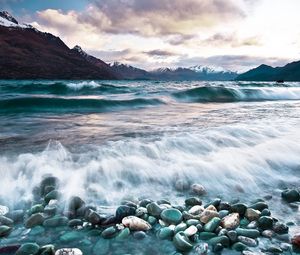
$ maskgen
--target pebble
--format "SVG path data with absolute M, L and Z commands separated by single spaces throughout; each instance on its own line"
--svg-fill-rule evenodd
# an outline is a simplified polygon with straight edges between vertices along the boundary
M 138 240 L 141 240 L 146 238 L 147 236 L 145 232 L 141 231 L 137 231 L 133 233 L 133 237 Z
M 128 217 L 126 216 L 131 216 L 135 215 L 136 211 L 137 210 L 133 207 L 132 207 L 125 205 L 121 205 L 123 206 L 119 206 L 116 211 L 116 220 L 119 222 L 121 222 L 123 218 Z
M 292 239 L 291 238 L 291 243 L 297 247 L 298 248 L 300 248 L 300 233 L 299 233 L 295 235 L 294 235 Z
M 282 223 L 276 222 L 273 227 L 274 232 L 278 234 L 284 234 L 288 233 L 289 229 L 290 228 L 286 225 Z
M 262 213 L 258 210 L 256 210 L 252 208 L 248 208 L 246 211 L 245 216 L 249 221 L 254 221 L 258 220 L 261 214 Z
M 13 220 L 5 216 L 1 215 L 0 218 L 0 224 L 8 226 L 13 226 L 14 223 Z
M 239 242 L 237 242 L 233 244 L 232 249 L 238 252 L 241 252 L 247 249 L 248 248 L 247 245 L 243 244 L 245 243 Z
M 130 234 L 130 229 L 128 228 L 124 228 L 124 229 L 120 231 L 116 237 L 116 240 L 123 240 L 127 239 Z
M 158 232 L 157 234 L 158 238 L 160 238 L 162 240 L 171 240 L 174 234 L 174 231 L 168 227 L 163 227 L 165 228 L 161 228 Z
M 275 236 L 275 235 L 274 231 L 270 230 L 265 230 L 262 232 L 262 236 L 267 238 L 271 238 L 270 239 Z
M 251 238 L 255 238 L 254 239 L 259 237 L 260 236 L 260 232 L 258 230 L 254 229 L 247 229 L 237 228 L 236 231 L 239 236 L 243 236 Z
M 149 215 L 156 217 L 159 217 L 162 211 L 162 210 L 158 204 L 155 202 L 151 202 L 153 203 L 148 204 L 146 207 Z
M 257 245 L 257 244 L 256 240 L 248 237 L 242 236 L 238 236 L 237 240 L 242 243 L 250 247 L 256 247 Z
M 215 217 L 219 217 L 219 213 L 214 210 L 209 210 L 208 208 L 206 209 L 205 209 L 202 213 L 200 217 L 200 221 L 205 224 L 211 220 L 211 219 Z
M 260 211 L 260 212 L 264 210 L 264 209 L 268 209 L 268 205 L 264 202 L 260 201 L 261 202 L 258 202 L 249 206 L 249 208 Z
M 205 210 L 203 206 L 197 205 L 194 206 L 187 212 L 193 215 L 199 215 Z
M 227 229 L 234 229 L 238 227 L 240 223 L 240 218 L 238 213 L 233 213 L 231 214 L 230 214 L 222 219 L 221 224 L 221 226 Z
M 195 197 L 189 197 L 191 198 L 187 198 L 185 201 L 185 205 L 187 206 L 191 206 L 202 205 L 202 202 L 199 198 Z
M 0 205 L 0 216 L 4 216 L 9 212 L 9 208 L 6 206 Z
M 110 239 L 110 238 L 114 237 L 114 236 L 117 232 L 117 231 L 116 227 L 112 226 L 104 230 L 101 234 L 102 237 L 106 239 Z
M 186 235 L 182 232 L 179 232 L 174 236 L 173 243 L 176 248 L 180 251 L 184 251 L 183 252 L 191 250 L 193 247 L 193 245 Z
M 64 249 L 60 249 L 55 252 L 55 255 L 83 255 L 82 251 L 76 248 L 62 248 Z
M 191 192 L 196 195 L 201 196 L 206 194 L 206 190 L 205 190 L 204 186 L 203 186 L 199 184 L 192 184 L 191 187 Z
M 40 249 L 39 245 L 35 243 L 24 243 L 26 244 L 22 244 L 20 248 L 17 250 L 16 255 L 35 255 L 39 253 L 39 249 Z
M 286 189 L 288 190 L 284 190 L 281 194 L 282 199 L 289 203 L 293 203 L 294 202 L 300 201 L 300 195 L 298 191 L 294 189 Z
M 207 243 L 200 243 L 202 244 L 197 244 L 194 249 L 195 249 L 196 254 L 199 255 L 204 255 L 208 254 L 208 249 L 209 247 Z
M 210 243 L 213 247 L 214 246 L 220 243 L 221 244 L 223 245 L 221 246 L 228 247 L 229 247 L 230 241 L 228 237 L 226 236 L 219 236 L 217 237 L 213 237 L 213 238 L 209 240 L 209 245 Z
M 195 235 L 198 231 L 197 227 L 193 225 L 189 227 L 185 230 L 184 229 L 184 234 L 188 237 Z
M 166 223 L 171 224 L 175 224 L 175 225 L 179 224 L 182 220 L 182 214 L 178 209 L 170 208 L 171 209 L 166 209 L 161 212 L 161 217 Z
M 204 225 L 204 231 L 209 232 L 214 232 L 219 226 L 221 222 L 221 219 L 217 217 L 214 217 L 214 218 L 209 221 L 209 222 Z
M 231 230 L 227 232 L 227 235 L 231 242 L 234 243 L 237 241 L 237 237 L 238 235 L 236 231 L 232 230 Z
M 181 192 L 186 191 L 188 191 L 190 187 L 190 183 L 188 181 L 181 179 L 179 181 L 178 179 L 175 183 L 175 188 L 176 190 Z
M 265 230 L 274 228 L 273 227 L 274 222 L 273 218 L 272 218 L 268 216 L 263 216 L 259 218 L 258 222 L 258 226 L 262 229 Z
M 64 216 L 54 216 L 54 217 L 44 220 L 43 225 L 46 227 L 57 227 L 64 226 L 68 225 L 68 218 Z
M 12 230 L 12 228 L 8 226 L 2 225 L 0 227 L 0 237 L 4 237 L 9 235 Z
M 82 233 L 77 231 L 70 231 L 72 232 L 67 232 L 60 236 L 60 238 L 59 238 L 62 243 L 67 243 L 65 244 L 72 242 L 78 241 L 78 240 L 82 239 Z
M 237 203 L 231 206 L 231 212 L 236 213 L 237 213 L 241 216 L 244 216 L 246 212 L 247 208 L 248 207 L 244 204 L 241 203 Z
M 129 228 L 130 230 L 139 231 L 147 231 L 151 229 L 152 228 L 150 224 L 144 220 L 139 218 L 135 216 L 130 216 L 123 218 L 122 222 L 124 226 Z
M 136 209 L 135 214 L 135 215 L 139 217 L 142 216 L 143 216 L 143 215 L 148 213 L 147 209 L 144 207 L 140 207 Z
M 43 215 L 44 214 L 38 213 L 31 215 L 25 222 L 24 224 L 26 228 L 32 228 L 39 225 L 42 225 L 45 219 Z

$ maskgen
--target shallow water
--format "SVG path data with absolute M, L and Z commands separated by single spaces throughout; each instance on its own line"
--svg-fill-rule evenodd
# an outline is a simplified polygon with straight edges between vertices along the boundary
M 211 82 L 89 81 L 0 81 L 0 196 L 2 201 L 13 206 L 31 197 L 31 192 L 45 174 L 52 174 L 61 179 L 64 196 L 78 195 L 92 203 L 104 206 L 114 206 L 119 204 L 121 200 L 128 197 L 135 198 L 139 197 L 164 198 L 180 203 L 186 194 L 178 193 L 174 188 L 174 182 L 178 179 L 183 178 L 204 185 L 208 191 L 207 199 L 218 196 L 229 201 L 238 198 L 242 201 L 250 201 L 272 194 L 273 198 L 271 206 L 277 216 L 286 220 L 292 220 L 299 224 L 299 211 L 294 211 L 281 203 L 280 192 L 285 187 L 299 187 L 300 175 L 300 83 L 288 83 L 283 87 L 273 83 Z

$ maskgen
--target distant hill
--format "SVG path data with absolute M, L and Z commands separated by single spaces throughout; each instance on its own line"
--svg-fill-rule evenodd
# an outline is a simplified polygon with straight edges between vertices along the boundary
M 274 68 L 270 66 L 266 65 L 260 65 L 260 66 L 242 74 L 237 77 L 236 80 L 245 81 L 277 81 L 281 80 L 286 81 L 300 81 L 300 61 L 296 61 L 298 62 L 293 62 L 286 65 L 282 67 L 278 67 Z
M 110 64 L 111 69 L 116 73 L 117 73 L 119 78 L 121 79 L 134 80 L 145 79 L 147 80 L 155 78 L 150 73 L 145 70 L 141 69 L 125 64 L 123 64 L 119 62 L 115 62 Z
M 49 33 L 45 33 L 41 32 L 29 25 L 21 24 L 7 12 L 0 12 L 0 78 L 3 79 L 117 79 L 118 75 L 113 72 L 108 65 L 102 61 L 90 56 L 84 54 L 76 49 L 69 49 L 59 37 L 56 37 Z

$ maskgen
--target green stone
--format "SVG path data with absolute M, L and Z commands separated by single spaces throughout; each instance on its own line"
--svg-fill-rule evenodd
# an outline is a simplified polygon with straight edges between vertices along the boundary
M 104 230 L 101 235 L 103 238 L 107 239 L 111 238 L 116 234 L 117 230 L 113 225 L 112 227 L 110 227 Z
M 221 219 L 217 217 L 214 217 L 214 218 L 209 221 L 209 222 L 204 225 L 204 231 L 209 232 L 214 232 L 219 225 L 220 225 L 221 221 Z
M 25 222 L 25 224 L 24 224 L 26 228 L 32 228 L 39 225 L 42 225 L 44 221 L 44 216 L 40 213 L 35 213 L 37 214 L 32 214 Z
M 153 225 L 152 226 L 156 224 L 157 223 L 157 219 L 155 217 L 151 216 L 149 216 L 147 220 L 149 224 Z
M 258 202 L 254 204 L 249 207 L 255 210 L 263 211 L 264 209 L 268 209 L 268 205 L 264 202 Z
M 62 195 L 61 194 L 59 191 L 55 190 L 54 190 L 50 192 L 45 196 L 45 197 L 44 199 L 47 204 L 48 204 L 50 200 L 55 199 L 60 199 L 58 198 Z
M 42 247 L 41 247 L 39 251 L 39 254 L 42 255 L 53 255 L 55 253 L 55 249 L 54 245 L 46 245 Z
M 162 210 L 158 204 L 155 202 L 151 202 L 153 203 L 148 204 L 146 207 L 149 215 L 156 217 L 159 217 L 162 211 Z
M 201 221 L 194 219 L 190 219 L 186 221 L 186 223 L 188 227 L 193 225 L 196 226 L 201 223 L 199 222 Z
M 231 206 L 231 212 L 239 213 L 240 216 L 244 216 L 247 209 L 247 206 L 245 204 L 239 203 L 237 203 Z
M 263 216 L 259 218 L 258 223 L 259 228 L 264 229 L 262 230 L 272 229 L 274 222 L 273 218 L 268 216 Z
M 3 225 L 1 226 L 0 227 L 0 237 L 4 237 L 9 235 L 12 230 L 12 228 L 8 226 Z
M 77 241 L 81 239 L 82 238 L 82 234 L 80 232 L 72 231 L 73 232 L 68 232 L 64 234 L 60 237 L 60 241 L 64 243 L 68 243 Z
M 236 231 L 238 235 L 245 236 L 250 238 L 254 238 L 254 239 L 259 237 L 260 236 L 260 232 L 258 230 L 252 229 L 247 229 L 237 228 Z
M 232 249 L 238 252 L 241 252 L 249 248 L 244 244 L 240 242 L 238 242 L 236 243 L 232 246 Z
M 116 236 L 116 240 L 124 240 L 128 238 L 130 234 L 130 229 L 128 228 L 124 228 L 124 229 L 120 231 L 120 233 Z
M 186 235 L 182 232 L 179 232 L 174 236 L 173 243 L 177 250 L 178 249 L 179 251 L 183 251 L 183 252 L 191 250 L 193 247 L 192 243 L 190 241 Z
M 215 233 L 207 232 L 202 232 L 199 234 L 199 238 L 202 240 L 209 240 L 216 237 L 216 234 Z
M 164 240 L 171 240 L 172 236 L 173 238 L 174 232 L 174 231 L 167 227 L 163 227 L 165 228 L 162 228 L 158 231 L 157 236 L 159 239 Z
M 64 226 L 68 225 L 68 218 L 64 216 L 55 216 L 53 217 L 48 219 L 43 222 L 43 225 L 46 227 L 57 227 Z
M 22 244 L 20 248 L 17 250 L 16 255 L 35 255 L 39 253 L 39 249 L 40 249 L 39 245 L 38 245 L 35 243 L 24 243 L 26 244 Z
M 45 231 L 44 227 L 40 226 L 35 226 L 37 227 L 32 228 L 29 233 L 29 235 L 30 235 L 34 236 L 43 234 Z
M 181 231 L 183 231 L 187 229 L 187 224 L 185 223 L 181 223 L 179 224 L 175 227 L 174 232 L 177 233 Z
M 105 255 L 109 254 L 110 246 L 110 240 L 106 239 L 100 239 L 95 245 L 93 249 L 93 253 L 99 255 Z
M 39 213 L 44 211 L 44 206 L 41 204 L 37 204 L 33 206 L 32 206 L 30 210 L 30 214 L 32 214 Z
M 241 227 L 245 227 L 249 225 L 250 221 L 245 218 L 241 220 L 240 221 L 240 225 Z
M 178 209 L 170 208 L 171 209 L 166 209 L 162 211 L 161 216 L 162 220 L 169 224 L 175 224 L 175 225 L 179 224 L 182 220 L 182 214 Z

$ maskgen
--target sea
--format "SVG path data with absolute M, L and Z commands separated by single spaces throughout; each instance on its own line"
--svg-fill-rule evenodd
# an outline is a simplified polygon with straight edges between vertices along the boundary
M 300 223 L 300 214 L 298 209 L 282 202 L 280 195 L 284 188 L 298 188 L 300 181 L 300 83 L 287 82 L 283 84 L 268 82 L 157 81 L 122 81 L 6 80 L 1 80 L 0 85 L 0 203 L 15 207 L 31 199 L 33 190 L 46 175 L 53 175 L 61 181 L 60 187 L 65 198 L 76 195 L 106 211 L 113 211 L 122 201 L 141 198 L 164 199 L 180 204 L 188 195 L 176 189 L 176 182 L 180 180 L 203 185 L 208 193 L 202 199 L 207 201 L 217 197 L 227 201 L 241 201 L 247 203 L 261 199 L 267 199 L 271 209 L 275 216 L 285 222 L 295 222 L 290 231 L 296 231 Z

